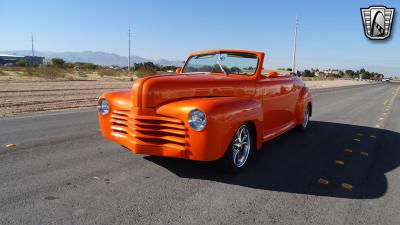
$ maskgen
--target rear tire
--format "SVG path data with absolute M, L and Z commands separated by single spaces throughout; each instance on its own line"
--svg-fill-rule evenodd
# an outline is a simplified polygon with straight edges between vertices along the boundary
M 307 107 L 304 112 L 303 119 L 303 123 L 298 125 L 298 130 L 301 132 L 305 132 L 309 126 L 310 119 L 311 113 L 311 106 L 309 105 L 307 105 Z
M 222 165 L 224 170 L 231 173 L 239 173 L 243 171 L 247 166 L 255 151 L 254 135 L 250 123 L 245 123 L 240 126 L 236 132 L 229 146 L 227 151 L 221 160 Z

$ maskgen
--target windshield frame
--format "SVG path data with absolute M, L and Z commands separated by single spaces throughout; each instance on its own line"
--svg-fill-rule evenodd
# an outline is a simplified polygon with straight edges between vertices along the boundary
M 242 51 L 211 51 L 207 52 L 204 52 L 196 54 L 191 54 L 187 59 L 184 64 L 182 68 L 182 73 L 185 74 L 196 74 L 207 73 L 219 75 L 223 75 L 225 76 L 229 75 L 245 77 L 253 77 L 258 74 L 259 67 L 260 63 L 260 58 L 258 54 L 252 52 Z M 205 55 L 211 55 L 213 54 L 239 54 L 250 55 L 256 57 L 257 61 L 257 63 L 253 74 L 241 74 L 233 73 L 207 72 L 183 72 L 185 69 L 188 63 L 193 57 Z

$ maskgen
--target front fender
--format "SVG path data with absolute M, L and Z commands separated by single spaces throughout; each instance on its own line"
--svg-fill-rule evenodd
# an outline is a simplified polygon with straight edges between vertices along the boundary
M 237 97 L 215 97 L 213 98 L 198 98 L 182 100 L 166 104 L 161 106 L 156 109 L 156 114 L 177 118 L 183 121 L 187 128 L 188 158 L 196 160 L 209 161 L 217 160 L 223 156 L 228 148 L 231 141 L 237 129 L 245 122 L 252 122 L 256 136 L 256 143 L 257 149 L 260 149 L 262 144 L 262 124 L 263 114 L 260 102 L 248 99 Z M 206 116 L 207 122 L 206 127 L 201 131 L 196 131 L 192 129 L 188 123 L 188 116 L 191 110 L 196 108 L 204 112 Z
M 127 89 L 129 90 L 124 90 L 109 92 L 107 92 L 103 94 L 99 97 L 99 99 L 104 98 L 108 101 L 110 109 L 110 113 L 106 114 L 107 115 L 102 115 L 98 112 L 97 111 L 98 116 L 99 124 L 102 135 L 106 138 L 113 141 L 113 137 L 111 135 L 111 126 L 110 117 L 112 113 L 111 112 L 115 110 L 130 110 L 132 107 L 132 103 L 131 90 Z

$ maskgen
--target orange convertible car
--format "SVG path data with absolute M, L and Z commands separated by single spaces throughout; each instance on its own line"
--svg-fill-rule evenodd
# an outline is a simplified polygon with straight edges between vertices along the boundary
M 136 153 L 181 158 L 192 160 L 208 161 L 221 160 L 228 169 L 237 172 L 243 169 L 251 155 L 258 149 L 262 149 L 262 143 L 283 133 L 296 126 L 301 130 L 306 130 L 312 111 L 311 94 L 301 79 L 294 75 L 279 75 L 275 72 L 271 72 L 265 75 L 262 74 L 264 57 L 264 53 L 240 50 L 210 50 L 191 53 L 183 67 L 177 69 L 176 74 L 156 75 L 139 79 L 135 81 L 131 90 L 119 91 L 106 93 L 100 96 L 98 103 L 98 115 L 102 134 L 108 139 L 118 143 Z

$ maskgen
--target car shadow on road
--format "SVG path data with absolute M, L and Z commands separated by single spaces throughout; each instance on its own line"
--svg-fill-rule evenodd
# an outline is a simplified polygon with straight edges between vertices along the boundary
M 181 178 L 209 180 L 222 183 L 242 186 L 252 188 L 272 191 L 344 198 L 369 199 L 378 198 L 384 195 L 389 187 L 385 174 L 399 166 L 400 162 L 400 134 L 396 132 L 368 127 L 319 121 L 312 121 L 308 131 L 303 133 L 291 131 L 279 137 L 264 144 L 262 150 L 258 152 L 246 170 L 239 174 L 228 174 L 217 169 L 216 163 L 202 162 L 153 156 L 143 157 L 167 169 Z M 327 180 L 329 184 L 320 184 L 319 179 Z M 351 185 L 351 189 L 344 185 L 347 189 L 341 186 L 345 183 Z M 337 160 L 344 163 L 338 164 Z

